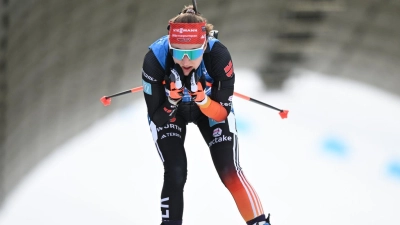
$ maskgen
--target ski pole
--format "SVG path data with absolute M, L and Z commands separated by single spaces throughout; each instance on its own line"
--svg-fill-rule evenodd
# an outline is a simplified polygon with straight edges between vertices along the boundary
M 274 110 L 279 111 L 279 114 L 282 119 L 288 118 L 287 117 L 289 111 L 280 109 L 268 104 L 255 99 L 239 93 L 238 92 L 234 92 L 234 95 L 238 97 L 263 106 Z M 103 96 L 100 100 L 103 104 L 105 106 L 107 106 L 111 104 L 111 98 L 130 93 L 134 93 L 143 90 L 143 86 L 138 86 L 140 87 L 137 87 L 124 91 L 111 95 L 107 96 Z
M 268 104 L 255 99 L 239 93 L 235 92 L 234 91 L 234 95 L 241 98 L 260 105 L 267 107 L 274 110 L 279 111 L 279 114 L 283 120 L 284 119 L 287 118 L 288 112 L 289 112 L 288 110 L 284 110 L 280 109 Z
M 104 96 L 99 100 L 104 104 L 102 105 L 107 106 L 111 104 L 111 98 L 116 97 L 122 95 L 128 94 L 129 93 L 133 93 L 143 90 L 143 86 L 138 86 L 140 87 L 137 87 L 124 91 L 111 95 L 107 96 Z

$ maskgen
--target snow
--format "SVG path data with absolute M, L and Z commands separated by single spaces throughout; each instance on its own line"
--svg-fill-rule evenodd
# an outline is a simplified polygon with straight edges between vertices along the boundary
M 400 121 L 393 116 L 400 115 L 400 99 L 385 92 L 357 82 L 302 70 L 288 81 L 283 91 L 267 91 L 262 85 L 257 74 L 251 71 L 237 68 L 235 72 L 237 77 L 235 91 L 280 108 L 289 110 L 288 119 L 280 119 L 278 112 L 236 97 L 233 101 L 238 125 L 241 165 L 246 176 L 258 193 L 266 213 L 271 213 L 271 224 L 346 225 L 362 224 L 367 225 L 378 224 L 393 225 L 400 224 L 398 213 L 400 205 L 400 144 L 397 140 Z M 155 147 L 148 127 L 144 99 L 128 105 L 123 109 L 107 117 L 57 149 L 37 166 L 8 197 L 0 214 L 0 225 L 84 225 L 91 224 L 102 225 L 115 224 L 124 225 L 160 224 L 161 213 L 159 207 L 163 173 L 162 164 Z M 211 161 L 208 149 L 195 125 L 188 124 L 186 145 L 188 160 L 188 178 L 185 190 L 185 201 L 184 224 L 225 224 L 236 225 L 245 224 L 240 215 L 232 198 L 220 181 Z

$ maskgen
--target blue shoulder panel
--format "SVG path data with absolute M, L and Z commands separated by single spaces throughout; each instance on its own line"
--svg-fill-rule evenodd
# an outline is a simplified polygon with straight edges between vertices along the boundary
M 219 42 L 219 40 L 214 38 L 208 38 L 208 43 L 210 47 L 210 51 L 211 50 L 215 42 Z
M 151 49 L 157 58 L 162 67 L 165 69 L 166 65 L 165 66 L 166 59 L 168 52 L 169 47 L 168 40 L 168 35 L 166 35 L 162 37 L 149 46 L 149 49 Z

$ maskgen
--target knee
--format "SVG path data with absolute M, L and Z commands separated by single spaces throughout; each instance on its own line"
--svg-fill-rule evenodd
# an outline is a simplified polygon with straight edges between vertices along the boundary
M 164 180 L 170 184 L 176 187 L 183 187 L 186 182 L 187 176 L 187 170 L 186 166 L 174 166 L 170 167 L 166 167 L 165 169 L 164 176 Z
M 221 180 L 225 187 L 226 187 L 231 190 L 238 186 L 239 183 L 240 185 L 240 181 L 238 175 L 238 171 L 230 167 L 226 167 L 219 170 L 218 173 Z

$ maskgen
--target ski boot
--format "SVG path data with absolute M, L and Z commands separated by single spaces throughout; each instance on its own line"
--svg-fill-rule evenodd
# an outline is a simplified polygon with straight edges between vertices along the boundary
M 267 218 L 265 218 L 265 215 L 262 215 L 254 219 L 247 222 L 247 225 L 271 225 L 270 220 L 270 215 L 269 213 Z M 254 222 L 254 221 L 258 221 L 259 222 Z M 261 222 L 260 220 L 261 218 Z

